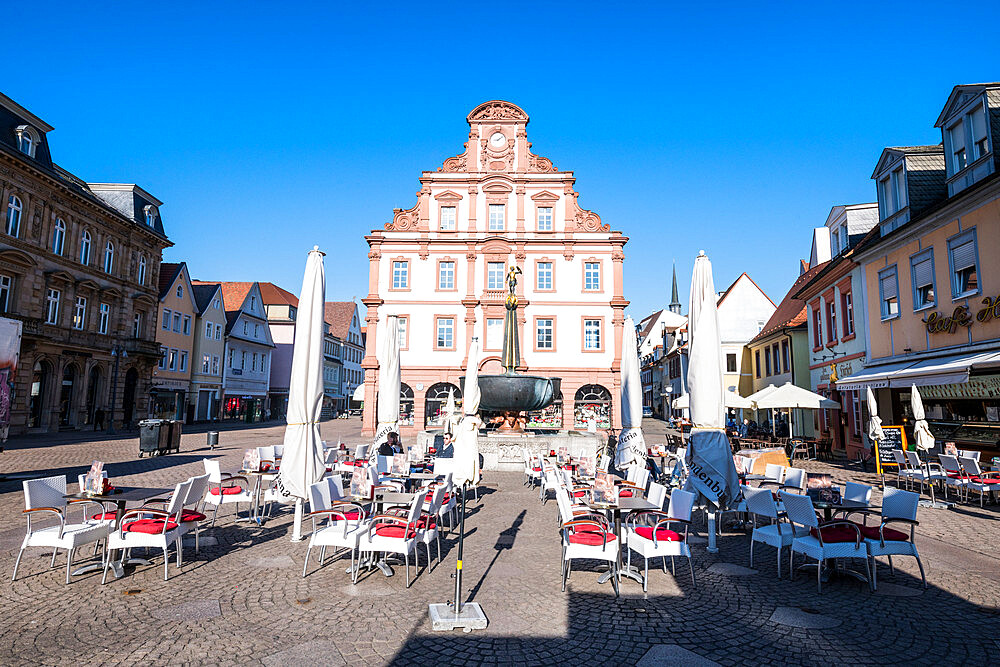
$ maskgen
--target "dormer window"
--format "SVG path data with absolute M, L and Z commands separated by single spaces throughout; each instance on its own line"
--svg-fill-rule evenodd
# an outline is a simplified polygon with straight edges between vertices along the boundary
M 903 167 L 899 166 L 879 181 L 879 201 L 883 220 L 893 215 L 906 206 L 907 202 Z
M 153 227 L 155 224 L 157 216 L 157 211 L 155 207 L 151 205 L 146 205 L 144 209 L 145 224 L 148 226 Z
M 20 125 L 15 130 L 17 141 L 19 151 L 28 156 L 34 158 L 35 156 L 37 147 L 40 142 L 40 137 L 36 130 L 28 125 Z

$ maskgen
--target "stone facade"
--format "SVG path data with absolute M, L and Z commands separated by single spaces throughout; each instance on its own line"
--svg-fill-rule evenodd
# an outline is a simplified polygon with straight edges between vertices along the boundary
M 24 322 L 19 366 L 14 380 L 11 434 L 81 428 L 92 425 L 99 415 L 113 416 L 116 425 L 133 422 L 147 415 L 151 372 L 161 356 L 154 336 L 157 324 L 158 278 L 162 250 L 169 245 L 159 217 L 159 201 L 134 184 L 87 184 L 52 163 L 46 136 L 52 128 L 6 96 L 0 95 L 0 205 L 5 225 L 0 230 L 0 306 L 5 316 Z

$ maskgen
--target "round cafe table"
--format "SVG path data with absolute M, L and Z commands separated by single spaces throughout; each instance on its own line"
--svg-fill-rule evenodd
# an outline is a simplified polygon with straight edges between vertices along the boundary
M 624 546 L 621 525 L 621 510 L 631 511 L 638 510 L 649 510 L 658 509 L 655 504 L 642 498 L 619 498 L 617 505 L 597 504 L 590 504 L 592 509 L 612 514 L 615 527 L 615 532 L 619 541 L 618 558 L 617 568 L 619 573 L 619 582 L 622 575 L 640 583 L 644 580 L 638 568 L 634 566 L 630 567 L 624 566 L 621 559 L 621 550 Z M 610 569 L 598 578 L 598 583 L 605 583 L 610 580 L 612 573 Z

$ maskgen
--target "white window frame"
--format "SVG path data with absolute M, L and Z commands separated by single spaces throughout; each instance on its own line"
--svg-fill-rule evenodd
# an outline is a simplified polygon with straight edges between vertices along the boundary
M 170 347 L 168 354 L 168 358 L 167 369 L 171 371 L 177 371 L 178 356 L 179 350 Z
M 491 290 L 504 289 L 504 285 L 506 274 L 506 264 L 503 262 L 487 262 L 487 282 L 486 289 Z M 498 265 L 500 269 L 499 275 L 495 273 L 494 270 Z
M 441 261 L 438 266 L 438 289 L 451 291 L 456 289 L 456 262 L 450 261 Z
M 982 279 L 981 264 L 978 251 L 978 240 L 975 226 L 947 239 L 948 249 L 949 271 L 953 301 L 962 299 L 979 294 L 982 289 L 981 281 Z M 966 244 L 970 239 L 973 245 L 974 261 L 974 266 L 977 279 L 976 289 L 960 291 L 959 277 L 956 271 L 955 265 L 954 248 Z
M 165 308 L 163 310 L 162 317 L 161 328 L 166 331 L 170 330 L 172 318 L 172 310 Z
M 392 275 L 392 289 L 401 290 L 409 289 L 408 271 L 409 265 L 409 260 L 393 260 L 391 267 Z
M 112 274 L 114 269 L 114 259 L 115 249 L 114 244 L 110 239 L 107 243 L 105 248 L 104 261 L 103 265 L 105 273 Z
M 144 286 L 146 281 L 146 260 L 144 256 L 140 254 L 138 262 L 137 278 L 137 282 L 140 286 Z
M 212 355 L 212 375 L 219 375 L 219 369 L 220 359 L 218 355 Z
M 881 320 L 886 321 L 900 317 L 898 278 L 898 272 L 897 265 L 894 264 L 878 272 Z M 884 290 L 883 280 L 891 277 L 895 285 L 895 301 L 896 309 L 895 313 L 891 312 L 887 302 L 888 298 Z
M 535 319 L 535 349 L 541 351 L 552 351 L 555 347 L 555 342 L 554 333 L 555 325 L 554 318 L 546 317 Z
M 54 226 L 53 233 L 52 249 L 53 253 L 59 256 L 63 256 L 65 242 L 66 230 L 66 224 L 61 218 L 57 218 Z
M 0 312 L 9 312 L 10 308 L 13 291 L 14 280 L 11 276 L 0 274 Z
M 455 318 L 450 316 L 435 317 L 436 332 L 435 339 L 435 349 L 446 350 L 450 350 L 455 348 Z
M 457 206 L 441 206 L 440 229 L 443 231 L 455 231 L 457 227 Z
M 495 232 L 501 232 L 506 230 L 506 204 L 497 204 L 493 203 L 488 205 L 488 231 Z
M 586 351 L 600 351 L 602 348 L 602 320 L 598 318 L 585 318 L 583 322 L 584 330 L 584 345 L 583 349 Z M 596 339 L 592 341 L 589 336 L 592 334 L 594 325 L 596 328 Z
M 221 340 L 222 334 L 222 326 L 220 325 L 216 325 L 215 340 Z
M 109 330 L 110 316 L 110 304 L 102 301 L 99 306 L 99 315 L 98 334 L 107 335 Z
M 87 298 L 82 296 L 77 296 L 75 300 L 72 328 L 77 330 L 81 330 L 85 329 Z
M 173 332 L 180 333 L 181 331 L 181 313 L 174 311 L 171 329 Z
M 19 197 L 11 193 L 8 198 L 8 205 L 6 217 L 5 230 L 8 235 L 17 238 L 19 235 L 20 222 L 23 211 L 23 205 Z
M 584 284 L 583 289 L 586 291 L 601 291 L 601 262 L 584 262 Z M 593 273 L 591 273 L 591 267 L 593 267 Z
M 135 311 L 133 319 L 133 338 L 141 338 L 142 334 L 143 324 L 143 319 L 144 319 L 142 311 Z
M 210 322 L 206 322 L 205 333 L 205 338 L 210 340 L 213 336 L 214 328 L 214 324 Z
M 46 313 L 45 324 L 58 325 L 59 319 L 59 312 L 61 293 L 59 290 L 48 288 L 46 294 Z
M 537 231 L 553 231 L 554 227 L 554 207 L 550 206 L 541 206 L 537 208 L 536 223 Z
M 89 231 L 85 230 L 81 236 L 79 260 L 82 265 L 89 265 L 91 251 L 92 249 L 92 238 Z
M 554 263 L 550 261 L 538 262 L 536 265 L 536 290 L 541 291 L 550 291 L 554 289 Z M 544 279 L 547 278 L 547 285 Z
M 930 247 L 909 257 L 910 265 L 911 287 L 913 302 L 913 310 L 916 312 L 935 307 L 937 303 L 937 291 L 933 247 Z M 930 286 L 933 297 L 930 301 L 925 301 L 922 297 L 920 288 L 925 286 L 925 284 L 918 284 L 916 276 L 917 270 L 917 266 L 924 262 L 930 262 Z

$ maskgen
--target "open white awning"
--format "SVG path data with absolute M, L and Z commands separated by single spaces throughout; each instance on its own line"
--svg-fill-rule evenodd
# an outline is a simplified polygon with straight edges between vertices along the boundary
M 352 396 L 352 400 L 357 401 L 363 401 L 365 396 L 365 386 L 362 384 L 357 387 L 354 391 Z
M 758 400 L 756 404 L 759 409 L 789 409 L 793 408 L 804 409 L 841 409 L 839 404 L 818 394 L 797 386 L 789 382 L 777 388 Z
M 967 383 L 972 369 L 1000 368 L 1000 352 L 979 352 L 944 356 L 916 361 L 899 362 L 866 368 L 850 376 L 837 381 L 837 388 L 842 391 L 862 390 L 866 387 L 879 388 L 889 387 L 896 388 L 906 388 L 913 385 L 924 386 Z

